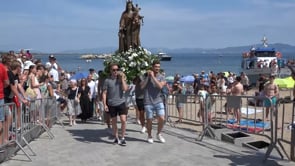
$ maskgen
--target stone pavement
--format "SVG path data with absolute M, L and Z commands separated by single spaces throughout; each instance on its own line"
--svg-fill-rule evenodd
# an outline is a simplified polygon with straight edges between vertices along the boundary
M 276 157 L 269 158 L 265 164 L 262 163 L 264 155 L 255 151 L 230 144 L 206 138 L 201 142 L 195 141 L 196 136 L 195 132 L 176 129 L 166 125 L 163 134 L 166 140 L 165 144 L 160 143 L 155 139 L 153 144 L 146 143 L 147 134 L 141 134 L 139 125 L 132 123 L 133 119 L 129 119 L 127 126 L 127 137 L 126 135 L 127 146 L 114 145 L 109 133 L 105 128 L 105 125 L 101 125 L 99 121 L 90 121 L 86 124 L 79 124 L 72 127 L 66 126 L 64 128 L 57 124 L 51 130 L 55 137 L 51 140 L 45 132 L 37 139 L 29 143 L 37 156 L 31 156 L 32 162 L 27 159 L 23 152 L 19 151 L 17 155 L 0 165 L 5 166 L 86 166 L 100 165 L 101 166 L 123 166 L 127 165 L 152 166 L 179 166 L 202 165 L 212 165 L 216 166 L 229 165 L 266 165 L 270 166 L 283 165 L 295 165 L 295 163 L 281 160 Z M 153 132 L 155 136 L 156 126 L 154 126 Z M 29 153 L 27 146 L 25 150 Z

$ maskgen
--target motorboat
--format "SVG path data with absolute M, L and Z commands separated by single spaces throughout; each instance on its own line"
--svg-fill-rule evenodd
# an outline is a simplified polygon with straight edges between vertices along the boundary
M 165 53 L 161 52 L 160 51 L 157 55 L 160 60 L 163 61 L 171 61 L 172 57 L 169 55 Z
M 242 55 L 241 68 L 241 72 L 243 72 L 248 76 L 250 85 L 251 84 L 256 84 L 256 82 L 261 74 L 267 76 L 273 75 L 277 77 L 285 77 L 290 76 L 291 72 L 286 65 L 287 61 L 286 59 L 282 58 L 282 54 L 274 48 L 268 46 L 267 40 L 268 39 L 264 36 L 262 40 L 262 46 L 256 47 L 252 47 L 249 52 L 244 52 Z

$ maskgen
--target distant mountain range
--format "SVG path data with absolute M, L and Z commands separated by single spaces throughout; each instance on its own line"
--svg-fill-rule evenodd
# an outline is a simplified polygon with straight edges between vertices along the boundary
M 153 53 L 157 53 L 161 51 L 168 53 L 223 53 L 221 54 L 230 53 L 240 53 L 248 51 L 253 47 L 258 47 L 262 45 L 260 44 L 254 44 L 256 45 L 240 46 L 233 47 L 219 48 L 217 49 L 213 48 L 209 49 L 197 48 L 179 48 L 175 49 L 165 48 L 146 48 Z M 61 53 L 75 53 L 86 54 L 90 53 L 94 54 L 107 53 L 112 53 L 114 52 L 118 49 L 114 47 L 102 47 L 100 48 L 83 49 L 77 50 L 71 50 L 60 52 Z M 277 48 L 275 49 L 283 53 L 294 53 L 295 55 L 295 46 L 290 45 L 288 44 L 277 43 L 273 44 L 269 44 L 268 48 L 269 47 Z

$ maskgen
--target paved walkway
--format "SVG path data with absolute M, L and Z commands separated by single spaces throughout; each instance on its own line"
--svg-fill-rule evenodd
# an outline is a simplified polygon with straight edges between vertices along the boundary
M 3 166 L 68 166 L 91 166 L 95 165 L 108 166 L 123 166 L 127 165 L 154 166 L 174 166 L 207 165 L 221 166 L 224 165 L 263 165 L 262 160 L 264 155 L 253 151 L 222 142 L 204 138 L 203 142 L 195 142 L 196 133 L 177 129 L 166 126 L 163 135 L 167 141 L 164 145 L 155 140 L 154 144 L 149 144 L 146 142 L 147 134 L 140 134 L 140 126 L 132 123 L 130 119 L 127 125 L 127 146 L 113 145 L 110 135 L 105 128 L 105 126 L 96 121 L 91 121 L 86 124 L 80 124 L 72 127 L 66 126 L 63 128 L 59 125 L 54 125 L 52 129 L 55 138 L 51 140 L 45 132 L 41 137 L 30 143 L 37 156 L 31 156 L 33 161 L 29 162 L 25 155 L 21 151 L 13 158 L 1 164 Z M 294 163 L 283 161 L 278 158 L 270 158 L 264 165 L 295 165 Z

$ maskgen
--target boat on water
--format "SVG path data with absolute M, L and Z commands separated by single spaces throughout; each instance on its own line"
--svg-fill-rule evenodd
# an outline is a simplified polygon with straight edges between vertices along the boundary
M 110 55 L 112 54 L 98 54 L 100 55 L 92 54 L 83 54 L 85 55 L 81 55 L 80 58 L 83 59 L 87 59 L 85 60 L 90 59 L 104 59 L 112 56 Z
M 92 59 L 86 59 L 85 61 L 88 63 L 92 62 Z
M 171 61 L 172 57 L 169 55 L 163 52 L 159 52 L 157 55 L 161 62 L 162 61 Z
M 250 82 L 250 84 L 255 85 L 257 80 L 258 79 L 260 74 L 262 74 L 266 76 L 274 75 L 277 77 L 283 78 L 289 76 L 290 76 L 291 72 L 287 66 L 286 67 L 287 60 L 283 58 L 281 53 L 274 48 L 268 46 L 267 42 L 267 38 L 264 36 L 262 40 L 262 46 L 256 47 L 251 47 L 250 51 L 242 53 L 241 72 L 245 73 L 248 77 Z

